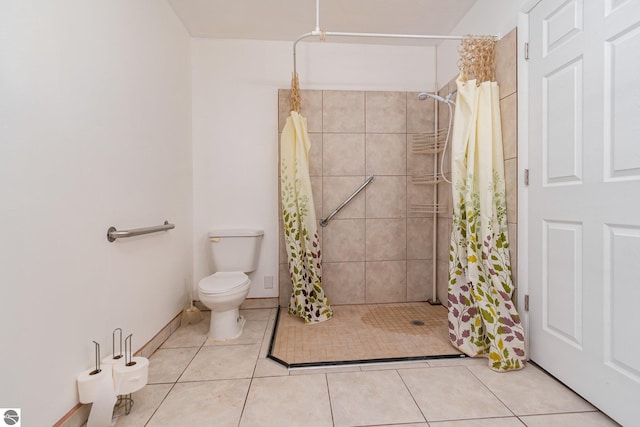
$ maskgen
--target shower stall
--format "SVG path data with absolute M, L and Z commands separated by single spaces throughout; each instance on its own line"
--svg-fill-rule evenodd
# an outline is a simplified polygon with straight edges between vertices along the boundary
M 357 194 L 323 227 L 318 227 L 322 254 L 322 285 L 332 307 L 356 306 L 352 312 L 362 312 L 362 307 L 392 308 L 397 311 L 404 306 L 410 311 L 418 304 L 429 305 L 444 302 L 445 306 L 434 306 L 441 310 L 441 318 L 446 326 L 446 310 L 449 251 L 452 217 L 449 150 L 443 150 L 455 98 L 455 83 L 454 79 L 433 92 L 338 90 L 301 90 L 301 114 L 307 118 L 310 142 L 309 170 L 317 219 L 325 218 L 373 174 L 376 180 Z M 280 217 L 279 291 L 281 311 L 286 313 L 292 289 Z M 496 64 L 515 63 L 515 32 L 498 43 Z M 283 127 L 290 110 L 289 105 L 290 90 L 279 90 L 279 130 Z M 515 243 L 516 216 L 511 203 L 509 231 Z M 508 128 L 515 128 L 515 113 L 508 110 L 504 114 Z M 514 198 L 516 177 L 507 175 L 507 190 Z M 423 144 L 429 140 L 436 143 L 433 151 Z M 447 355 L 451 356 L 457 352 L 452 346 Z M 515 166 L 516 159 L 506 160 Z M 368 359 L 365 354 L 359 361 Z

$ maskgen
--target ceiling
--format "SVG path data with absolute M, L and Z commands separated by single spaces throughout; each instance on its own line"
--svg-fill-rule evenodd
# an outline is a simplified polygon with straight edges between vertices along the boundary
M 286 40 L 293 41 L 303 34 L 313 31 L 316 25 L 316 0 L 168 0 L 175 11 L 193 37 L 268 40 Z M 344 32 L 367 32 L 372 33 L 448 35 L 476 0 L 320 0 L 320 28 L 325 31 Z M 379 43 L 414 44 L 417 42 L 404 39 L 358 39 L 357 43 Z M 342 40 L 355 42 L 353 38 Z

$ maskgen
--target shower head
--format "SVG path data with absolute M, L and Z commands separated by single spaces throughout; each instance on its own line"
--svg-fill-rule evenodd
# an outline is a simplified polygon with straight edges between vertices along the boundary
M 442 102 L 446 103 L 447 101 L 446 99 L 441 97 L 441 96 L 429 93 L 423 92 L 418 94 L 418 99 L 422 101 L 427 99 L 428 98 L 429 98 Z

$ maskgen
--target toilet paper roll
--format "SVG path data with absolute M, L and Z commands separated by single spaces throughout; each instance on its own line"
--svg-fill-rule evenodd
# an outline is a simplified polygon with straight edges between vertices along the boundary
M 117 399 L 114 389 L 113 380 L 108 383 L 105 381 L 98 390 L 94 401 L 92 404 L 87 423 L 87 427 L 110 427 L 115 425 L 115 421 L 113 418 L 113 412 Z
M 120 358 L 114 359 L 113 353 L 102 359 L 102 365 L 124 365 L 125 363 L 125 358 L 123 353 Z
M 112 365 L 103 365 L 99 373 L 92 375 L 91 374 L 94 370 L 90 369 L 82 373 L 78 376 L 77 381 L 80 403 L 88 403 L 95 402 L 101 390 L 111 390 L 112 393 L 114 387 L 112 369 Z
M 113 365 L 113 375 L 115 387 L 115 391 L 117 395 L 125 395 L 139 390 L 147 384 L 149 365 L 149 359 L 142 357 L 133 357 L 131 361 L 136 363 L 132 366 L 120 365 Z

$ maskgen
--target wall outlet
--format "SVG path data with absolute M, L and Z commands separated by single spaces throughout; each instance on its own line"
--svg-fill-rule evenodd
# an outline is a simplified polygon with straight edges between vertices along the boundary
M 273 287 L 273 276 L 264 276 L 264 289 L 272 289 Z

